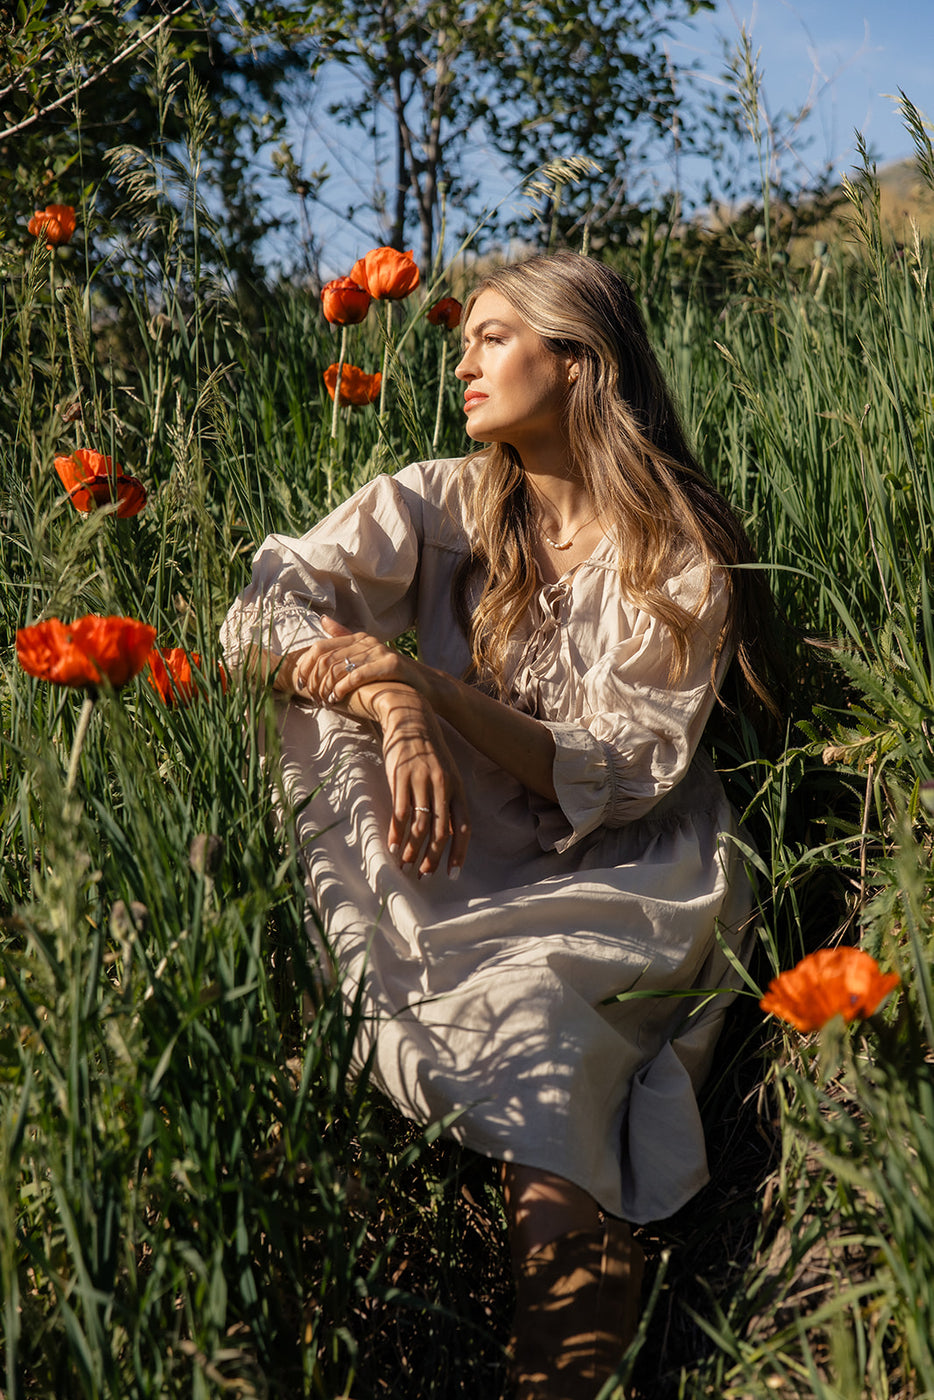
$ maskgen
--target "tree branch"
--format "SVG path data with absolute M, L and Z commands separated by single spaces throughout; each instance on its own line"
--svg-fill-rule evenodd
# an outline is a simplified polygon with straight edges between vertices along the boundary
M 36 66 L 42 63 L 46 56 L 54 51 L 58 42 L 57 38 L 53 38 L 30 59 L 30 66 Z M 0 90 L 0 102 L 24 86 L 21 82 L 13 81 Z M 93 28 L 91 23 L 87 22 L 76 29 L 71 36 L 74 41 Z
M 77 86 L 63 96 L 36 113 L 13 126 L 0 131 L 0 141 L 5 140 L 37 123 L 54 111 L 72 101 L 78 94 L 98 81 L 129 57 L 172 19 L 185 10 L 191 8 L 192 0 L 183 0 L 176 8 L 161 19 L 149 30 L 128 45 L 102 68 L 78 82 Z

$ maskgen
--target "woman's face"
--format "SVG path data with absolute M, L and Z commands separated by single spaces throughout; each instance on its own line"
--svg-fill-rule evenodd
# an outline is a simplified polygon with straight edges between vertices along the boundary
M 482 442 L 510 443 L 521 454 L 546 445 L 553 451 L 556 440 L 564 439 L 564 415 L 572 358 L 555 355 L 501 294 L 489 288 L 477 296 L 464 327 L 464 352 L 454 374 L 465 383 L 464 408 L 467 418 L 466 431 L 470 437 Z

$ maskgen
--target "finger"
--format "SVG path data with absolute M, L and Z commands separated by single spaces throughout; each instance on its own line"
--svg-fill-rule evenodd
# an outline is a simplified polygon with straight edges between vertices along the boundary
M 328 703 L 339 703 L 347 698 L 356 690 L 373 681 L 386 679 L 384 671 L 378 664 L 367 664 L 348 657 L 330 671 Z M 347 660 L 352 661 L 350 667 L 346 665 Z
M 450 812 L 452 835 L 448 861 L 448 876 L 454 880 L 458 878 L 466 856 L 471 834 L 470 820 L 463 797 L 458 796 L 451 800 Z
M 324 659 L 310 650 L 300 660 L 294 667 L 292 677 L 292 687 L 302 698 L 322 700 L 326 692 L 324 688 L 327 674 Z
M 402 870 L 406 872 L 415 864 L 424 845 L 430 823 L 430 807 L 427 793 L 415 791 L 406 779 L 397 777 L 393 795 L 393 815 L 390 830 L 390 848 Z
M 417 862 L 431 833 L 433 818 L 429 795 L 424 793 L 421 801 L 412 801 L 411 818 L 407 839 L 403 847 L 403 871 Z
M 391 790 L 392 804 L 392 814 L 388 836 L 389 853 L 395 858 L 397 865 L 401 866 L 408 841 L 408 836 L 411 813 L 411 800 L 408 784 L 396 776 L 392 782 Z
M 302 698 L 306 698 L 309 694 L 309 685 L 307 675 L 307 666 L 303 657 L 293 665 L 287 685 L 295 694 Z
M 291 680 L 291 688 L 297 693 L 305 698 L 320 697 L 320 670 L 321 660 L 316 645 L 307 649 L 296 662 L 292 669 Z
M 319 614 L 319 621 L 324 631 L 331 637 L 339 637 L 352 635 L 351 629 L 348 629 L 335 619 L 325 614 Z
M 335 702 L 339 702 L 364 685 L 375 682 L 389 682 L 409 684 L 398 654 L 379 644 L 375 645 L 364 642 L 334 658 L 331 663 L 331 693 Z
M 451 823 L 448 805 L 445 801 L 443 810 L 433 814 L 428 843 L 418 870 L 420 876 L 434 873 L 438 866 L 442 854 L 451 834 Z
M 400 817 L 393 810 L 388 833 L 387 842 L 390 855 L 396 859 L 396 863 L 401 865 L 401 853 L 403 844 L 407 837 L 408 825 L 406 817 Z
M 345 667 L 346 641 L 342 640 L 320 641 L 313 644 L 302 658 L 299 669 L 305 680 L 305 687 L 308 692 L 331 704 L 337 680 L 350 674 Z M 351 671 L 356 667 L 354 662 Z

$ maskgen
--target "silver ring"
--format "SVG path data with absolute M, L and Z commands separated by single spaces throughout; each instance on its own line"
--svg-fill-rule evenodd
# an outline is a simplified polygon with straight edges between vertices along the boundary
M 345 669 L 348 673 L 352 671 L 356 668 L 357 663 L 349 658 L 345 658 L 344 663 Z
M 431 808 L 429 807 L 415 805 L 413 810 L 416 812 L 431 814 Z

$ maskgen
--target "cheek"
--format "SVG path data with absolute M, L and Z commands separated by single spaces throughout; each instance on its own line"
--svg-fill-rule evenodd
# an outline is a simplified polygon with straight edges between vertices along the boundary
M 558 414 L 563 410 L 567 396 L 567 386 L 563 378 L 551 370 L 543 372 L 540 368 L 537 379 L 533 381 L 535 385 L 535 397 L 539 408 L 543 411 Z

